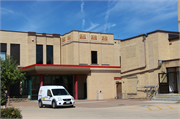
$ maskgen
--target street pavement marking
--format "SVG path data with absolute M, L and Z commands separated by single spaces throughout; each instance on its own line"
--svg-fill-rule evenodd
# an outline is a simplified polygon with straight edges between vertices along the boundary
M 131 106 L 134 108 L 130 108 L 128 109 L 138 110 L 151 111 L 157 111 L 160 110 L 158 111 L 163 110 L 169 110 L 176 109 L 180 109 L 180 105 L 133 105 L 135 106 Z
M 161 109 L 158 105 L 157 108 L 160 108 L 158 109 L 162 110 L 162 107 Z
M 172 109 L 174 109 L 172 107 L 168 106 L 166 107 L 168 107 Z
M 147 108 L 152 111 L 152 109 L 148 107 Z

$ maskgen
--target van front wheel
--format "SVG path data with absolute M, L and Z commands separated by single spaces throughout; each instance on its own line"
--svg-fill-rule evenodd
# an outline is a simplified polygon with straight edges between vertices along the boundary
M 39 108 L 42 108 L 43 104 L 42 106 L 42 101 L 40 101 L 38 102 Z
M 56 103 L 57 102 L 53 101 L 52 106 L 54 108 L 56 108 Z

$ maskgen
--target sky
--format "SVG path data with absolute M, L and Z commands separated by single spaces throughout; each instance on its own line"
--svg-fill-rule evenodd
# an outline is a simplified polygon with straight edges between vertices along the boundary
M 80 0 L 74 1 L 63 1 L 57 0 L 51 1 L 33 0 L 27 1 L 19 0 L 21 1 L 5 0 L 0 0 L 0 29 L 2 30 L 21 31 L 26 32 L 30 31 L 39 33 L 43 33 L 52 34 L 54 33 L 62 35 L 73 30 L 86 31 L 95 32 L 110 33 L 114 33 L 114 39 L 124 39 L 143 34 L 157 30 L 178 31 L 178 19 L 177 4 L 177 0 L 114 0 L 109 0 L 101 1 L 103 0 L 95 1 Z

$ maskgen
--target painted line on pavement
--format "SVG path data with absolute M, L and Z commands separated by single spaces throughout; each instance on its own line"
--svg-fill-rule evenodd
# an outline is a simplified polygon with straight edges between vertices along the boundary
M 178 105 L 176 106 L 180 107 L 180 105 Z
M 152 111 L 152 109 L 148 107 L 147 108 Z
M 157 108 L 160 108 L 158 109 L 162 110 L 162 107 L 161 109 L 158 105 Z
M 172 109 L 174 109 L 172 107 L 168 106 L 166 107 L 168 107 Z

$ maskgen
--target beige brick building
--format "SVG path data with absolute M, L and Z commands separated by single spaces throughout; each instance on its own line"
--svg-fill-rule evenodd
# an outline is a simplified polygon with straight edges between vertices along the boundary
M 145 97 L 147 93 L 146 94 L 147 88 L 144 87 L 153 86 L 157 86 L 158 92 L 159 93 L 176 93 L 180 92 L 179 68 L 180 64 L 179 59 L 180 61 L 180 47 L 179 32 L 174 32 L 158 30 L 146 34 L 142 34 L 131 38 L 125 39 L 120 42 L 117 40 L 115 40 L 119 42 L 119 47 L 121 54 L 120 53 L 121 59 L 121 79 L 120 79 L 116 81 L 122 82 L 122 92 L 125 93 L 132 93 L 134 97 Z M 149 92 L 150 88 L 148 88 Z M 136 88 L 139 87 L 141 88 Z
M 21 91 L 14 91 L 14 88 L 19 87 L 19 84 L 11 86 L 10 95 L 17 95 L 30 96 L 31 100 L 37 99 L 37 94 L 40 86 L 45 85 L 61 85 L 65 86 L 69 93 L 75 97 L 75 99 L 87 99 L 92 100 L 96 99 L 100 96 L 106 99 L 123 98 L 132 95 L 135 97 L 146 97 L 147 95 L 145 86 L 157 86 L 158 90 L 158 93 L 180 93 L 179 69 L 180 63 L 180 49 L 179 32 L 163 31 L 159 30 L 122 40 L 114 39 L 114 35 L 109 33 L 103 33 L 79 31 L 72 31 L 63 35 L 57 34 L 51 34 L 31 32 L 26 32 L 8 31 L 0 30 L 1 56 L 10 55 L 18 61 L 18 66 L 22 71 L 27 73 L 27 80 L 21 85 L 23 90 Z

